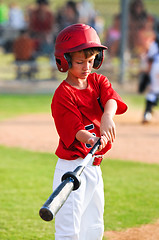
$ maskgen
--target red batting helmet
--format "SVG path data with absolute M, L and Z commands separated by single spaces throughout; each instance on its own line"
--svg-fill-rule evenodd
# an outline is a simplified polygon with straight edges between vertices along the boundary
M 56 63 L 59 71 L 64 72 L 66 72 L 69 68 L 69 63 L 65 56 L 66 53 L 74 52 L 89 48 L 96 47 L 97 47 L 101 48 L 101 52 L 96 56 L 93 67 L 97 69 L 100 67 L 103 61 L 104 57 L 103 50 L 108 48 L 105 46 L 101 45 L 100 39 L 99 38 L 94 28 L 84 24 L 74 24 L 72 25 L 67 27 L 60 32 L 56 39 L 55 46 L 55 53 Z

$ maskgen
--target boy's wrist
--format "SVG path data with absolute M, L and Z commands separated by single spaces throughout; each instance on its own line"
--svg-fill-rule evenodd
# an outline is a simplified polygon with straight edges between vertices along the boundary
M 76 135 L 76 138 L 77 140 L 86 144 L 90 144 L 91 139 L 94 139 L 95 137 L 93 134 L 86 130 L 79 130 Z
M 113 114 L 109 112 L 104 112 L 102 117 L 111 118 L 111 120 L 114 116 L 114 112 Z

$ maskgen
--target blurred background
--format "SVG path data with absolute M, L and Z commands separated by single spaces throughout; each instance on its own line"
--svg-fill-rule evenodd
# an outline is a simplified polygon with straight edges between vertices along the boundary
M 95 28 L 100 36 L 102 43 L 108 46 L 108 50 L 105 57 L 104 63 L 98 72 L 107 76 L 114 85 L 121 85 L 129 91 L 137 91 L 140 72 L 144 69 L 144 57 L 151 43 L 155 37 L 155 34 L 159 32 L 158 0 L 79 0 L 69 1 L 63 0 L 59 1 L 55 0 L 28 0 L 22 1 L 0 0 L 0 93 L 31 93 L 29 92 L 41 93 L 52 92 L 55 87 L 65 78 L 64 74 L 58 73 L 54 57 L 54 45 L 57 34 L 65 27 L 71 24 L 80 22 L 88 24 Z

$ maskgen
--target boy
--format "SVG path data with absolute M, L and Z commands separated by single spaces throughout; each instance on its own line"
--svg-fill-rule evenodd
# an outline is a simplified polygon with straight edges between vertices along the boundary
M 103 60 L 103 50 L 108 48 L 100 44 L 100 40 L 95 30 L 89 26 L 84 24 L 75 24 L 66 28 L 60 32 L 56 40 L 55 49 L 55 54 L 57 66 L 60 72 L 64 72 L 68 71 L 66 79 L 60 85 L 55 92 L 51 105 L 52 113 L 55 122 L 56 128 L 60 138 L 56 154 L 59 158 L 56 167 L 54 175 L 53 190 L 60 184 L 62 175 L 68 171 L 72 171 L 81 164 L 84 158 L 99 138 L 101 138 L 101 144 L 99 150 L 86 167 L 81 175 L 81 185 L 79 189 L 71 193 L 67 200 L 55 217 L 55 227 L 56 231 L 55 236 L 55 240 L 101 240 L 103 235 L 104 227 L 103 221 L 104 201 L 104 196 L 103 183 L 100 166 L 103 155 L 110 149 L 116 134 L 115 125 L 113 119 L 114 115 L 124 113 L 127 109 L 127 107 L 118 94 L 112 89 L 111 85 L 106 77 L 95 73 L 91 73 L 92 68 L 99 68 Z

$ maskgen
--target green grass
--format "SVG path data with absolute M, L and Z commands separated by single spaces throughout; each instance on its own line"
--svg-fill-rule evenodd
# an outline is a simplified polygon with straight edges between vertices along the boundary
M 42 221 L 38 214 L 39 209 L 46 200 L 46 199 L 52 191 L 52 181 L 54 168 L 56 161 L 56 157 L 50 154 L 43 154 L 35 152 L 24 151 L 19 149 L 9 149 L 4 147 L 0 147 L 0 183 L 1 181 L 0 190 L 1 194 L 0 195 L 1 215 L 0 222 L 0 239 L 5 240 L 14 240 L 29 239 L 27 240 L 36 239 L 51 239 L 51 237 L 54 233 L 54 222 L 50 223 Z
M 125 229 L 131 227 L 138 226 L 152 222 L 159 218 L 159 193 L 157 189 L 159 188 L 159 177 L 158 173 L 159 169 L 159 165 L 152 165 L 135 162 L 113 160 L 109 160 L 103 163 L 102 166 L 103 176 L 105 188 L 105 213 L 104 217 L 105 223 L 105 230 L 118 230 Z
M 16 240 L 22 239 L 26 240 L 41 239 L 54 239 L 54 220 L 51 222 L 46 222 L 41 219 L 38 214 L 39 209 L 45 201 L 52 191 L 52 180 L 57 157 L 52 154 L 34 152 L 0 146 L 0 193 L 1 216 L 0 221 L 0 239 L 5 240 Z M 119 230 L 148 223 L 153 222 L 158 218 L 159 214 L 159 174 L 159 165 L 146 164 L 140 163 L 112 160 L 104 160 L 102 163 L 102 169 L 105 188 L 105 212 L 104 216 L 105 224 L 105 230 Z
M 51 114 L 51 106 L 52 96 L 54 95 L 48 94 L 34 94 L 36 95 L 28 94 L 25 95 L 21 94 L 17 95 L 11 94 L 1 94 L 0 97 L 0 120 L 3 120 L 12 117 L 18 116 L 23 114 L 38 113 L 47 113 Z M 145 97 L 144 95 L 134 94 L 121 94 L 121 95 L 123 99 L 128 105 L 129 106 L 129 110 L 134 109 L 143 110 L 145 102 Z M 159 105 L 155 108 L 159 109 Z
M 0 97 L 0 120 L 6 119 L 7 118 L 16 116 L 24 114 L 33 113 L 50 113 L 51 111 L 51 107 L 52 95 L 21 95 L 17 95 L 1 94 Z
M 146 94 L 130 94 L 124 93 L 126 94 L 121 94 L 122 97 L 126 104 L 127 104 L 130 111 L 133 110 L 133 111 L 136 110 L 143 111 L 145 108 L 145 102 Z M 158 105 L 154 107 L 155 112 L 157 110 L 158 112 L 159 108 L 159 103 Z
M 46 113 L 51 114 L 51 106 L 52 96 L 51 94 L 45 95 L 47 94 L 28 95 L 30 94 L 23 95 L 21 94 L 17 95 L 5 94 L 1 94 L 0 97 L 0 121 L 8 118 L 18 116 L 23 114 L 40 113 Z M 134 94 L 123 94 L 121 95 L 123 99 L 127 104 L 129 108 L 129 110 L 134 109 L 138 110 L 142 110 L 144 109 L 145 101 L 145 97 L 144 95 Z M 155 108 L 159 109 L 159 105 Z
M 33 95 L 25 94 L 27 95 L 18 94 L 20 95 L 2 94 L 0 96 L 0 120 L 6 119 L 10 117 L 18 116 L 23 114 L 36 113 L 50 113 L 51 115 L 51 107 L 52 95 L 47 95 L 43 94 L 43 95 L 38 94 Z M 144 100 L 144 96 L 135 94 L 137 95 L 131 94 L 133 95 L 127 95 L 127 94 L 122 96 L 125 101 L 129 106 L 129 108 L 138 108 L 143 109 Z
M 129 107 L 135 109 L 133 108 L 138 109 L 143 109 L 143 107 L 145 103 L 145 97 L 143 93 L 142 95 L 136 94 L 123 94 L 122 97 L 123 99 Z

